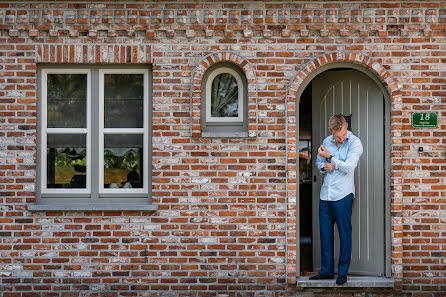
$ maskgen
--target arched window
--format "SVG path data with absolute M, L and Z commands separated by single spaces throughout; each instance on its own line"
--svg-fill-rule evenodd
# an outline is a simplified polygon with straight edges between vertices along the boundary
M 234 64 L 223 62 L 214 65 L 207 70 L 203 78 L 202 85 L 202 118 L 201 120 L 203 136 L 214 137 L 246 137 L 248 129 L 247 122 L 247 82 L 243 71 Z

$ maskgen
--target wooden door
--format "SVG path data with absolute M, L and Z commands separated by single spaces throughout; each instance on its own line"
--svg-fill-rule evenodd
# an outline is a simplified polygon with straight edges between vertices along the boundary
M 384 205 L 384 167 L 384 100 L 382 92 L 377 84 L 369 77 L 358 70 L 337 70 L 324 72 L 316 77 L 312 82 L 312 119 L 313 205 L 313 264 L 315 272 L 320 270 L 320 244 L 318 211 L 320 190 L 323 180 L 323 176 L 315 167 L 316 156 L 318 147 L 326 136 L 330 135 L 328 128 L 328 121 L 331 115 L 336 114 L 351 115 L 351 132 L 361 139 L 364 150 L 355 172 L 355 195 L 352 218 L 352 256 L 349 273 L 352 274 L 384 276 L 384 265 L 385 235 L 384 224 L 385 220 Z M 337 263 L 339 256 L 339 239 L 335 228 L 335 272 L 337 268 Z

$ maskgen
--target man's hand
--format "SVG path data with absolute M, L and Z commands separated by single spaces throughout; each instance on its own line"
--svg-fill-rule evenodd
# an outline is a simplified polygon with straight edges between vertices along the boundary
M 334 170 L 335 169 L 335 165 L 331 163 L 326 162 L 325 164 L 324 162 L 324 167 L 323 167 L 326 172 L 330 172 Z
M 319 156 L 320 156 L 324 158 L 328 158 L 330 155 L 329 153 L 326 149 L 326 148 L 321 145 L 320 146 L 318 150 L 318 152 Z

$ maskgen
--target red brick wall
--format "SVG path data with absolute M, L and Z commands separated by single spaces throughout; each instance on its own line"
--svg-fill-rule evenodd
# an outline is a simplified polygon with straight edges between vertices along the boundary
M 446 291 L 446 188 L 445 184 L 446 28 L 446 3 L 442 1 L 324 2 L 192 2 L 125 3 L 121 2 L 76 3 L 0 2 L 0 290 L 6 296 L 58 295 L 78 292 L 142 295 L 145 290 L 173 290 L 213 296 L 218 292 L 248 296 L 260 291 L 264 296 L 293 294 L 296 269 L 296 184 L 295 175 L 296 141 L 296 92 L 307 75 L 323 65 L 335 61 L 348 61 L 372 70 L 388 89 L 391 100 L 391 215 L 392 272 L 398 293 L 437 297 Z M 26 207 L 34 201 L 36 166 L 36 71 L 38 63 L 126 63 L 152 63 L 153 70 L 153 202 L 159 205 L 158 212 L 29 212 Z M 249 85 L 249 138 L 223 139 L 201 138 L 199 134 L 200 76 L 211 63 L 228 60 L 239 65 L 245 70 Z M 411 113 L 420 111 L 438 112 L 438 129 L 411 129 Z M 420 145 L 424 148 L 423 154 L 416 151 Z

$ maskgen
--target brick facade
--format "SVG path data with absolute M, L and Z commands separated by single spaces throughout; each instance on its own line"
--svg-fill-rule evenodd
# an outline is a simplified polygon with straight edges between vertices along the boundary
M 446 289 L 446 137 L 446 3 L 442 1 L 339 1 L 321 2 L 315 1 L 161 2 L 51 2 L 12 1 L 0 3 L 0 290 L 4 296 L 171 296 L 216 296 L 221 293 L 237 296 L 325 295 L 330 291 L 347 295 L 368 291 L 383 295 L 443 296 Z M 331 289 L 327 291 L 296 288 L 296 132 L 296 95 L 306 77 L 324 65 L 340 61 L 358 65 L 372 71 L 387 89 L 391 106 L 390 148 L 391 156 L 391 268 L 395 289 L 377 290 Z M 36 72 L 38 64 L 153 64 L 152 202 L 158 205 L 157 212 L 60 211 L 30 212 L 27 207 L 35 201 L 37 97 Z M 249 138 L 205 138 L 200 135 L 201 78 L 208 67 L 220 61 L 229 61 L 244 70 L 248 82 Z M 438 129 L 411 128 L 411 113 L 421 111 L 437 112 Z

